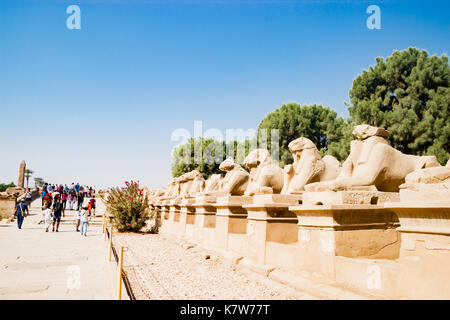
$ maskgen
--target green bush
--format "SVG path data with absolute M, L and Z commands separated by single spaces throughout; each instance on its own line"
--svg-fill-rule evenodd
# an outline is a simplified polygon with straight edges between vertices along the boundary
M 143 189 L 140 188 L 138 182 L 130 181 L 132 182 L 125 181 L 126 186 L 121 188 L 117 187 L 111 189 L 104 199 L 106 205 L 108 210 L 113 216 L 112 223 L 115 228 L 120 232 L 127 232 L 125 231 L 138 232 L 146 225 L 146 222 L 149 217 L 149 211 L 148 198 L 144 196 Z
M 2 192 L 7 191 L 5 190 L 11 187 L 16 187 L 16 185 L 12 182 L 8 184 L 0 184 L 0 192 Z

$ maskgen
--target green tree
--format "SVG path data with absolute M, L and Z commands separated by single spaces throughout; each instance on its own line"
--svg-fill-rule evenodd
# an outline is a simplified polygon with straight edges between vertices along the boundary
M 348 155 L 350 142 L 348 137 L 345 133 L 348 128 L 347 122 L 342 118 L 337 116 L 337 113 L 328 107 L 324 107 L 320 105 L 307 105 L 301 106 L 296 103 L 289 103 L 268 114 L 261 122 L 258 127 L 258 138 L 260 138 L 263 131 L 267 132 L 268 140 L 268 148 L 271 149 L 271 129 L 278 129 L 280 160 L 280 167 L 293 162 L 292 155 L 288 148 L 288 144 L 293 140 L 300 137 L 306 137 L 315 143 L 322 156 L 329 154 L 334 156 L 340 160 L 344 160 Z
M 11 187 L 16 187 L 16 185 L 12 182 L 8 184 L 5 184 L 1 183 L 0 186 L 0 192 L 5 192 L 6 190 L 7 189 Z
M 413 48 L 401 51 L 394 51 L 392 55 L 385 59 L 378 57 L 375 65 L 364 71 L 354 80 L 350 94 L 351 104 L 349 111 L 353 121 L 357 124 L 363 123 L 386 128 L 390 133 L 389 140 L 394 147 L 407 154 L 422 155 L 436 155 L 441 164 L 445 164 L 449 157 L 450 143 L 450 114 L 449 110 L 450 100 L 449 80 L 450 70 L 447 56 L 429 56 L 426 51 Z
M 32 175 L 34 172 L 34 171 L 30 169 L 26 169 L 25 171 L 26 185 L 27 190 L 29 187 L 29 179 Z
M 223 173 L 219 168 L 220 163 L 228 157 L 233 157 L 236 163 L 242 163 L 246 155 L 248 155 L 251 143 L 248 141 L 241 142 L 237 141 L 231 141 L 227 142 L 223 141 L 219 141 L 209 138 L 200 138 L 192 139 L 174 149 L 172 155 L 172 174 L 174 178 L 193 170 L 197 170 L 202 173 L 202 174 L 205 179 L 209 178 L 212 174 Z
M 34 177 L 35 184 L 36 186 L 41 187 L 45 184 L 45 182 L 43 178 L 37 177 L 35 179 Z

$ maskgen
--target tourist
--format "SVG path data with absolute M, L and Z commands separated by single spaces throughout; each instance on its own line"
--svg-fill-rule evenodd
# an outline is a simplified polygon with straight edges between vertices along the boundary
M 17 204 L 16 209 L 16 214 L 15 214 L 17 217 L 18 229 L 21 229 L 24 217 L 27 216 L 24 214 L 28 211 L 28 207 L 26 203 L 25 204 L 25 199 L 22 199 L 20 203 Z
M 45 206 L 43 209 L 44 209 L 43 214 L 43 219 L 45 226 L 45 232 L 48 232 L 48 230 L 50 226 L 52 223 L 52 210 L 48 207 Z
M 48 185 L 47 190 L 50 194 L 53 190 L 53 189 L 52 185 Z
M 84 194 L 80 191 L 78 192 L 77 201 L 77 210 L 81 210 L 82 206 L 83 206 L 84 198 Z
M 65 211 L 66 208 L 67 198 L 67 194 L 64 190 L 62 194 L 61 195 L 62 204 Z
M 70 191 L 68 196 L 69 210 L 73 210 L 74 201 L 75 201 L 74 191 Z
M 81 235 L 86 237 L 87 235 L 87 230 L 89 218 L 89 214 L 88 209 L 87 207 L 83 207 L 80 215 L 81 229 Z
M 78 194 L 80 186 L 79 183 L 77 183 L 74 188 L 75 188 L 75 190 Z
M 42 197 L 42 207 L 44 207 L 44 199 L 47 193 L 47 188 L 42 187 L 44 188 L 43 189 L 41 193 Z
M 55 223 L 56 225 L 56 232 L 58 232 L 59 226 L 61 220 L 61 216 L 64 216 L 64 210 L 59 198 L 56 198 L 53 205 L 53 226 L 52 230 L 54 233 L 55 229 Z
M 29 209 L 31 206 L 32 196 L 29 188 L 28 187 L 25 197 L 26 203 Z
M 52 196 L 51 192 L 47 192 L 44 198 L 44 206 L 51 207 L 52 203 Z
M 76 217 L 75 215 L 76 221 L 76 232 L 80 232 L 79 227 L 80 226 L 81 212 L 79 209 L 76 213 Z
M 91 209 L 92 212 L 89 213 L 92 213 L 95 217 L 96 202 L 95 198 L 91 196 L 92 197 L 89 202 Z

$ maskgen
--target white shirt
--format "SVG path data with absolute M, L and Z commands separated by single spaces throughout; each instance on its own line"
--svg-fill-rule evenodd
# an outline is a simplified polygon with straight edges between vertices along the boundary
M 81 213 L 82 212 L 78 211 L 76 213 L 76 218 L 77 220 L 81 219 Z
M 51 209 L 47 209 L 43 211 L 44 219 L 44 220 L 48 221 L 51 220 Z
M 82 210 L 81 213 L 81 222 L 87 222 L 88 220 L 89 211 L 87 210 Z

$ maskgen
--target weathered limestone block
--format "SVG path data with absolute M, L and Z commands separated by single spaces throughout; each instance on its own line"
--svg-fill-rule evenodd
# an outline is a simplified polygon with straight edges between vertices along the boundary
M 336 257 L 376 259 L 396 259 L 399 253 L 400 243 L 400 237 L 396 229 L 399 224 L 397 217 L 392 211 L 381 206 L 369 205 L 333 205 L 313 206 L 304 205 L 298 206 L 292 206 L 288 209 L 297 215 L 298 246 L 295 258 L 296 272 L 300 274 L 306 273 L 310 275 L 322 277 L 332 281 L 336 281 Z
M 399 193 L 395 192 L 383 192 L 377 191 L 375 186 L 368 187 L 354 188 L 356 190 L 338 191 L 307 192 L 303 193 L 303 204 L 308 205 L 321 205 L 344 204 L 371 204 L 375 205 L 387 202 L 399 201 Z
M 397 297 L 412 299 L 450 299 L 450 202 L 447 197 L 447 200 L 433 201 L 404 201 L 384 204 L 387 208 L 395 212 L 399 219 L 401 227 L 397 229 L 401 235 L 401 244 L 399 262 L 399 273 L 397 281 Z
M 288 146 L 293 156 L 294 160 L 293 165 L 286 165 L 284 169 L 284 185 L 281 194 L 298 194 L 303 192 L 305 185 L 316 182 L 332 180 L 337 177 L 341 169 L 339 161 L 335 158 L 331 156 L 326 156 L 322 159 L 318 150 L 312 141 L 306 138 L 302 137 L 290 142 Z
M 243 205 L 252 203 L 252 198 L 247 196 L 221 196 L 223 197 L 218 197 L 216 203 L 213 204 L 216 209 L 216 223 L 214 237 L 214 246 L 220 249 L 231 251 L 242 256 L 246 254 L 247 250 L 247 241 L 246 237 L 247 225 L 247 213 L 243 206 Z
M 195 209 L 194 228 L 193 240 L 198 243 L 203 245 L 206 247 L 210 247 L 214 242 L 214 232 L 216 225 L 216 208 L 214 207 L 217 197 L 208 195 L 197 195 L 195 199 L 195 203 L 193 205 Z
M 25 161 L 22 161 L 20 164 L 19 171 L 18 182 L 17 186 L 20 188 L 24 188 L 24 183 L 25 175 L 26 165 Z
M 194 234 L 195 212 L 195 207 L 193 206 L 195 202 L 195 198 L 189 197 L 190 198 L 185 198 L 181 200 L 180 207 L 180 225 L 179 230 L 177 234 L 177 237 L 190 239 L 194 239 Z
M 5 192 L 1 192 L 3 193 L 0 193 L 0 216 L 4 218 L 8 218 L 14 215 L 15 211 L 15 207 L 17 202 L 17 197 L 14 195 L 9 194 Z
M 264 149 L 256 149 L 249 154 L 244 161 L 244 165 L 254 172 L 250 175 L 250 180 L 245 192 L 245 196 L 252 196 L 256 194 L 267 194 L 274 193 L 279 194 L 282 190 L 284 181 L 283 174 L 283 170 L 278 165 L 274 163 L 268 150 Z
M 400 186 L 400 201 L 423 202 L 450 201 L 450 168 L 439 166 L 441 167 L 436 167 L 421 169 L 415 171 L 407 175 L 405 179 L 405 183 Z
M 266 194 L 264 195 L 254 195 L 252 204 L 248 204 L 243 206 L 247 212 L 247 233 L 248 251 L 244 258 L 243 262 L 252 267 L 257 271 L 263 271 L 268 268 L 275 267 L 286 270 L 293 270 L 295 265 L 295 255 L 297 244 L 297 220 L 296 215 L 288 210 L 289 205 L 298 205 L 301 201 L 301 196 L 297 195 Z

